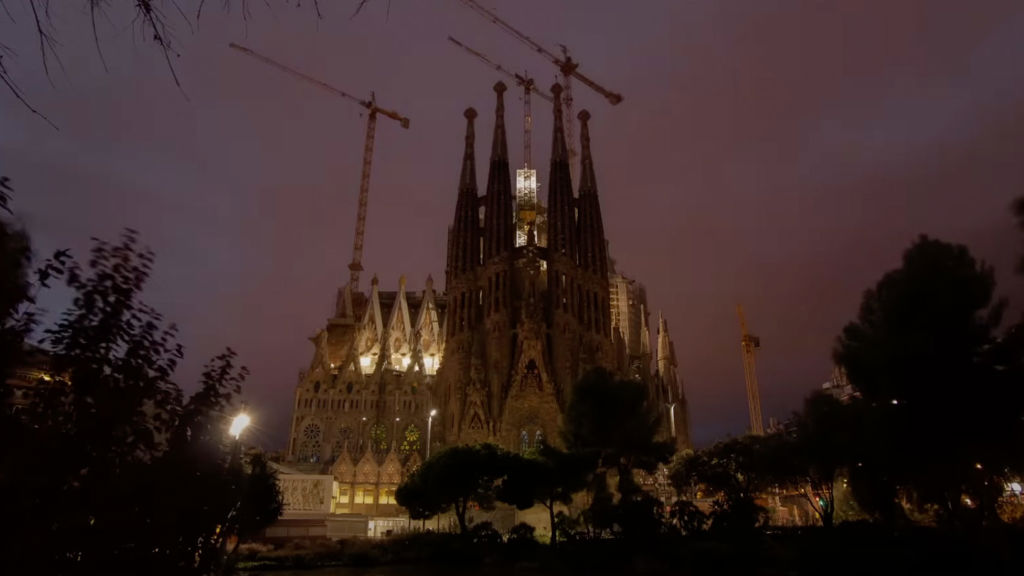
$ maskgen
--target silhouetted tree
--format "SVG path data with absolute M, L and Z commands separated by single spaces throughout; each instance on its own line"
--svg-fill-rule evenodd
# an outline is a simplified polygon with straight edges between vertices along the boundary
M 28 235 L 0 213 L 0 378 L 6 380 L 21 358 L 25 339 L 32 327 L 32 321 L 24 319 L 23 308 L 31 298 L 30 288 L 31 250 Z M 0 176 L 0 211 L 12 214 L 9 206 L 11 189 L 9 179 Z
M 707 528 L 709 519 L 707 514 L 702 511 L 696 504 L 689 500 L 679 499 L 670 506 L 669 516 L 670 520 L 683 535 L 694 535 L 703 533 Z
M 409 510 L 411 519 L 425 519 L 453 508 L 462 534 L 468 532 L 467 511 L 474 504 L 484 509 L 493 509 L 499 482 L 507 473 L 509 454 L 493 444 L 479 444 L 470 446 L 452 446 L 436 454 L 426 461 L 399 486 L 396 492 L 396 502 Z
M 711 516 L 711 529 L 728 532 L 747 532 L 764 520 L 765 511 L 755 500 L 756 496 L 773 485 L 775 481 L 774 467 L 778 464 L 772 461 L 778 453 L 777 443 L 782 441 L 781 436 L 771 435 L 765 436 L 749 435 L 720 442 L 707 449 L 688 454 L 674 462 L 670 472 L 670 479 L 678 492 L 686 492 L 696 483 L 716 496 Z
M 780 484 L 789 485 L 803 495 L 826 529 L 832 526 L 835 514 L 835 483 L 854 458 L 854 453 L 857 436 L 855 432 L 859 424 L 853 406 L 844 404 L 828 393 L 816 392 L 806 398 L 802 412 L 795 415 L 792 432 L 780 435 L 779 441 L 770 443 L 769 448 L 777 451 L 766 459 L 771 468 L 770 475 Z
M 11 208 L 13 190 L 9 178 L 0 176 L 0 377 L 5 381 L 23 360 L 26 347 L 26 340 L 37 324 L 36 291 L 40 288 L 45 288 L 50 279 L 60 275 L 69 258 L 67 251 L 59 251 L 36 270 L 32 270 L 33 258 L 29 236 L 9 217 L 13 215 Z
M 172 328 L 164 328 L 159 314 L 138 299 L 154 262 L 152 254 L 138 246 L 136 233 L 128 231 L 116 245 L 97 240 L 86 269 L 74 262 L 66 268 L 66 281 L 75 298 L 48 335 L 57 382 L 41 388 L 20 418 L 15 437 L 5 437 L 4 445 L 18 447 L 5 453 L 0 489 L 11 497 L 5 518 L 20 530 L 0 540 L 2 562 L 46 573 L 204 573 L 220 563 L 225 548 L 219 542 L 242 529 L 243 507 L 232 503 L 245 501 L 245 530 L 270 520 L 280 509 L 272 476 L 247 473 L 226 439 L 228 420 L 224 412 L 238 391 L 245 370 L 235 370 L 231 351 L 209 364 L 201 390 L 185 405 L 179 387 L 170 379 L 181 353 Z
M 1006 302 L 994 301 L 995 280 L 992 268 L 975 260 L 964 246 L 945 243 L 922 236 L 904 253 L 901 267 L 886 274 L 863 298 L 857 320 L 847 325 L 838 339 L 834 355 L 837 363 L 845 367 L 850 381 L 863 398 L 864 443 L 851 473 L 855 496 L 864 507 L 889 518 L 894 514 L 893 498 L 902 490 L 909 490 L 918 504 L 936 506 L 947 520 L 962 520 L 974 514 L 983 519 L 995 519 L 995 504 L 1007 474 L 1020 469 L 1024 408 L 1024 350 L 1019 328 L 1000 335 L 998 331 Z
M 562 434 L 568 450 L 589 458 L 599 467 L 617 469 L 619 478 L 618 491 L 623 495 L 640 491 L 633 475 L 634 469 L 652 473 L 659 464 L 668 461 L 674 449 L 671 442 L 657 440 L 660 422 L 658 409 L 649 402 L 646 388 L 642 383 L 630 380 L 617 380 L 608 371 L 598 368 L 590 371 L 576 384 L 566 411 Z
M 81 20 L 76 24 L 90 27 L 99 60 L 105 64 L 101 34 L 97 25 L 106 22 L 118 22 L 137 28 L 140 38 L 150 40 L 162 54 L 166 65 L 175 85 L 181 86 L 173 61 L 179 56 L 178 32 L 182 29 L 194 30 L 208 4 L 206 0 L 65 0 L 58 2 L 47 0 L 26 0 L 23 4 L 10 7 L 0 0 L 0 6 L 13 23 L 31 27 L 35 34 L 44 72 L 49 76 L 52 62 L 62 66 L 59 53 L 61 31 L 57 23 L 67 25 L 68 13 L 62 12 L 61 8 L 73 8 L 75 12 L 88 14 L 88 20 Z M 49 122 L 45 115 L 34 109 L 5 64 L 4 56 L 13 56 L 17 51 L 0 41 L 0 81 L 12 95 L 31 111 Z M 252 17 L 249 0 L 220 0 L 210 3 L 226 11 L 236 8 L 246 22 Z M 283 4 L 302 8 L 303 2 L 263 0 L 268 8 Z M 320 0 L 311 0 L 305 4 L 311 6 L 316 20 L 323 18 Z M 354 8 L 353 16 L 361 12 L 370 0 L 350 0 Z M 22 6 L 26 9 L 24 14 L 16 14 L 16 10 Z
M 529 508 L 536 503 L 540 504 L 548 511 L 551 533 L 551 544 L 556 546 L 558 537 L 555 515 L 557 506 L 571 504 L 574 494 L 583 490 L 587 485 L 587 478 L 592 469 L 585 460 L 578 455 L 565 452 L 547 444 L 543 443 L 536 453 L 528 456 L 510 455 L 507 466 L 507 476 L 503 481 L 497 495 L 499 500 L 515 506 L 521 510 Z

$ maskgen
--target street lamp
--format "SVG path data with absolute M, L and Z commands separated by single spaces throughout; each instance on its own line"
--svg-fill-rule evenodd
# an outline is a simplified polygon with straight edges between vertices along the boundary
M 251 423 L 251 419 L 245 412 L 241 412 L 233 419 L 228 432 L 237 440 L 238 440 L 243 430 Z
M 427 438 L 426 453 L 426 459 L 429 459 L 430 455 L 431 442 L 431 438 L 432 420 L 437 414 L 437 409 L 431 409 L 429 413 L 428 420 Z

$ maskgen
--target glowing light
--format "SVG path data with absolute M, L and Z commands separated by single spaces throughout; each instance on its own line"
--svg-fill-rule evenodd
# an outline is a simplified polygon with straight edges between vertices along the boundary
M 529 234 L 532 223 L 534 228 L 532 241 L 536 242 L 537 193 L 538 188 L 536 175 L 536 171 L 532 169 L 517 169 L 516 174 L 516 235 L 515 246 L 523 246 L 529 243 Z
M 891 403 L 894 405 L 898 405 L 898 400 L 896 399 L 892 399 Z
M 371 363 L 371 359 L 367 356 L 361 356 L 360 359 L 360 366 L 364 368 L 369 367 Z
M 232 421 L 229 432 L 235 439 L 238 439 L 243 430 L 251 423 L 251 418 L 244 412 L 237 415 Z
M 1016 482 L 1011 482 L 1009 485 L 1009 490 L 1016 494 L 1020 495 L 1022 491 L 1022 487 L 1020 483 Z
M 407 368 L 411 362 L 411 360 L 409 356 L 404 356 L 401 361 L 402 362 L 402 366 L 403 368 Z
M 429 413 L 429 414 L 431 418 L 437 415 L 437 410 L 435 409 L 431 409 Z M 1019 485 L 1018 486 L 1019 488 Z
M 424 373 L 428 375 L 434 375 L 440 363 L 438 359 L 432 355 L 423 358 L 424 366 Z

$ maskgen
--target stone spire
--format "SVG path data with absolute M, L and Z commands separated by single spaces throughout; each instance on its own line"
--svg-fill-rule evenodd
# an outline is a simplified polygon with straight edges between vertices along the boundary
M 666 415 L 670 434 L 679 448 L 691 448 L 691 434 L 688 407 L 688 403 L 678 373 L 678 365 L 674 348 L 674 344 L 670 336 L 667 322 L 659 311 L 659 319 L 657 339 L 657 367 L 662 389 L 659 401 L 665 405 L 667 411 Z
M 477 198 L 477 190 L 474 148 L 475 144 L 474 123 L 477 113 L 474 108 L 467 108 L 464 115 L 467 120 L 464 155 L 454 222 L 450 238 L 450 243 L 448 267 L 449 281 L 453 280 L 455 276 L 472 270 L 479 262 L 479 230 Z
M 667 322 L 659 311 L 659 319 L 657 339 L 657 368 L 659 374 L 669 388 L 671 393 L 675 393 L 675 385 L 677 380 L 676 371 L 676 363 L 674 347 L 669 334 Z
M 575 262 L 576 256 L 576 227 L 574 215 L 572 181 L 564 130 L 562 109 L 559 105 L 562 87 L 557 83 L 552 86 L 551 91 L 555 103 L 554 110 L 554 128 L 549 178 L 548 207 L 548 249 L 550 254 L 564 254 Z
M 579 250 L 580 265 L 585 270 L 605 279 L 608 274 L 607 244 L 604 236 L 603 223 L 590 144 L 589 125 L 590 113 L 585 109 L 578 114 L 581 130 L 581 171 L 578 202 Z
M 504 118 L 504 106 L 503 95 L 507 88 L 505 84 L 499 81 L 494 87 L 496 94 L 496 115 L 487 185 L 484 236 L 484 259 L 486 260 L 510 251 L 514 243 L 512 186 Z

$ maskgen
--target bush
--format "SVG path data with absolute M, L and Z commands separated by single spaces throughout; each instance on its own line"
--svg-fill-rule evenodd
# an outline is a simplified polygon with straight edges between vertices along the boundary
M 500 545 L 504 542 L 501 534 L 496 530 L 491 522 L 486 521 L 474 525 L 470 528 L 469 535 L 472 542 L 477 545 L 492 546 Z
M 530 541 L 536 541 L 535 536 L 535 528 L 531 525 L 525 522 L 521 522 L 510 529 L 507 540 L 509 544 Z

